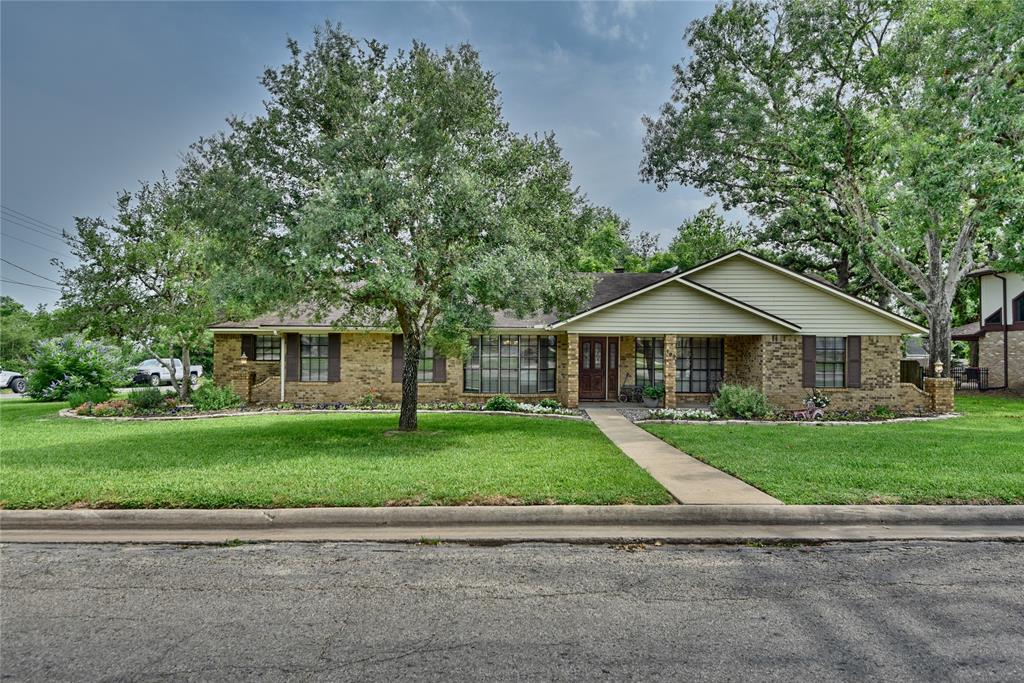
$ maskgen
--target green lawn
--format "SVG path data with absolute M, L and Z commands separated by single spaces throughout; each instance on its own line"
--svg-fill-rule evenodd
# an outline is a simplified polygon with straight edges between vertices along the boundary
M 734 475 L 788 503 L 813 504 L 878 503 L 1024 503 L 1024 400 L 985 396 L 958 397 L 957 410 L 966 416 L 943 421 L 859 426 L 847 425 L 831 426 L 687 425 L 647 424 L 646 430 L 710 465 Z
M 324 414 L 259 416 L 207 420 L 122 423 L 57 418 L 58 405 L 18 400 L 0 401 L 0 505 L 7 508 L 104 507 L 200 507 L 377 506 L 391 504 L 450 504 L 499 502 L 601 504 L 658 504 L 672 502 L 661 486 L 610 443 L 592 424 L 573 421 L 473 415 L 420 415 L 421 434 L 387 435 L 397 424 L 397 415 Z

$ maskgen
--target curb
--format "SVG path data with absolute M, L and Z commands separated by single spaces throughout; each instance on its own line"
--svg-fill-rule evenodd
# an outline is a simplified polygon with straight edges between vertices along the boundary
M 581 505 L 536 505 L 532 506 L 426 506 L 392 507 L 237 509 L 87 509 L 65 510 L 0 510 L 0 529 L 6 530 L 54 527 L 73 528 L 177 528 L 307 528 L 323 526 L 358 526 L 510 525 L 551 524 L 565 525 L 710 524 L 838 525 L 843 524 L 989 524 L 1024 525 L 1024 505 L 650 505 L 595 506 Z

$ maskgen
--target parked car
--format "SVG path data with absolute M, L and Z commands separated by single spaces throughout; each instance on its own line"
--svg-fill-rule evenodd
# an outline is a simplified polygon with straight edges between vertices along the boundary
M 171 384 L 170 372 L 164 363 L 172 363 L 175 370 L 175 379 L 180 381 L 184 378 L 182 362 L 178 359 L 163 359 L 163 362 L 154 358 L 143 361 L 137 368 L 133 380 L 134 384 L 147 384 L 156 387 L 166 384 Z M 203 374 L 202 365 L 190 365 L 189 373 L 191 385 L 196 385 Z
M 0 370 L 0 389 L 5 388 L 10 388 L 16 393 L 21 394 L 25 393 L 27 389 L 27 385 L 25 377 L 21 374 L 13 371 Z

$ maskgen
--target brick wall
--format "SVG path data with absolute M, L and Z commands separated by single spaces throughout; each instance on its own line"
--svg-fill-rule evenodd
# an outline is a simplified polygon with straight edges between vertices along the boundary
M 879 405 L 896 409 L 900 407 L 899 371 L 900 337 L 896 335 L 862 336 L 861 388 L 834 388 L 822 389 L 831 399 L 830 409 L 868 411 Z M 784 409 L 791 410 L 800 409 L 810 390 L 802 386 L 802 338 L 798 335 L 767 335 L 762 338 L 763 390 L 770 402 Z
M 978 339 L 978 361 L 979 367 L 989 367 L 989 386 L 1002 386 L 1004 380 L 1003 369 L 1004 341 L 1002 331 L 988 331 Z M 1010 388 L 1024 389 L 1024 330 L 1009 330 L 1007 334 L 1006 346 L 1008 353 L 1008 384 Z
M 297 403 L 340 402 L 351 403 L 372 392 L 386 402 L 400 402 L 402 384 L 391 381 L 391 335 L 378 333 L 341 333 L 341 377 L 339 382 L 309 382 L 289 381 L 285 383 L 285 402 Z M 420 383 L 418 393 L 420 402 L 445 401 L 484 401 L 494 394 L 463 393 L 463 361 L 458 358 L 447 358 L 447 381 L 442 383 Z M 237 368 L 241 352 L 241 337 L 236 334 L 216 334 L 215 338 L 214 359 L 214 380 L 221 385 L 229 384 Z M 276 362 L 248 362 L 247 372 L 256 372 L 252 391 L 254 402 L 277 403 L 280 399 L 280 365 Z M 567 404 L 566 388 L 569 384 L 568 345 L 566 335 L 557 338 L 556 375 L 556 394 L 515 395 L 517 399 L 532 402 L 554 397 Z
M 725 338 L 724 351 L 723 380 L 727 383 L 737 384 L 754 387 L 763 392 L 763 377 L 761 361 L 762 361 L 762 336 L 735 336 Z

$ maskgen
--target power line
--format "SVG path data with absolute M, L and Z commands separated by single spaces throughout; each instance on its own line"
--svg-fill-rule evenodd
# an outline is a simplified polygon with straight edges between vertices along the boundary
M 31 287 L 55 292 L 60 294 L 60 290 L 55 288 L 28 283 L 17 281 L 0 278 L 0 282 Z
M 48 252 L 53 254 L 57 256 L 65 257 L 67 255 L 55 251 L 46 247 L 44 247 L 35 243 L 21 238 L 13 235 L 4 235 L 5 238 L 15 240 Z
M 6 216 L 0 216 L 0 221 L 7 223 L 12 223 L 20 227 L 28 229 L 46 237 L 63 242 L 65 237 L 61 236 L 56 236 L 48 232 Z
M 0 208 L 30 221 L 43 227 L 49 228 L 59 233 L 63 232 L 63 229 L 35 218 L 29 215 L 9 207 L 0 204 Z
M 16 268 L 39 278 L 53 283 L 58 285 L 62 284 L 60 282 L 34 272 L 25 268 L 6 259 L 0 258 L 0 261 Z

